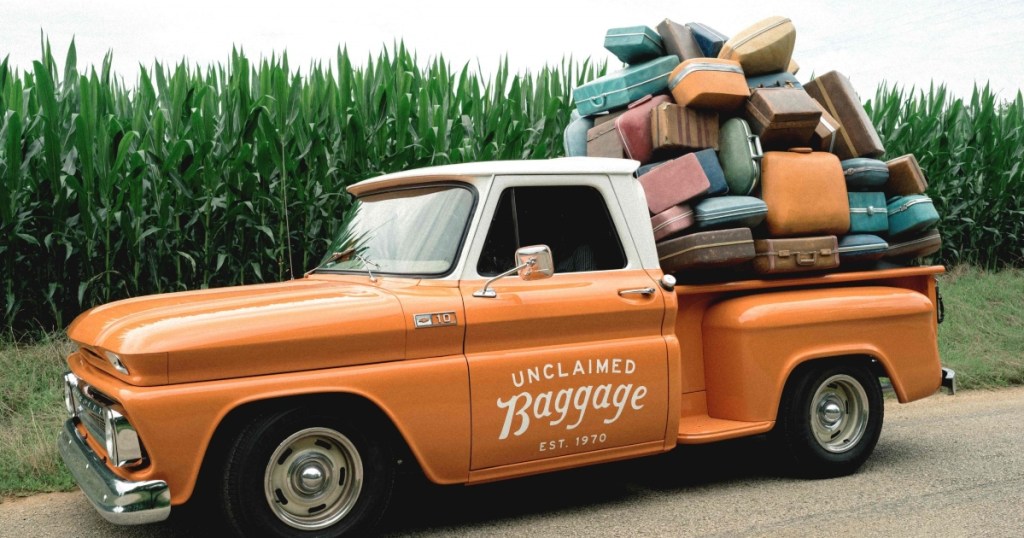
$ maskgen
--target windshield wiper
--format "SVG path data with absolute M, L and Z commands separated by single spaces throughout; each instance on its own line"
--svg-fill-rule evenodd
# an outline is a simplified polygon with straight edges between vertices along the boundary
M 370 268 L 371 265 L 379 271 L 381 267 L 377 264 L 368 260 L 360 254 L 353 251 L 353 256 L 362 262 L 366 268 L 369 278 L 372 283 L 377 283 L 377 278 L 373 274 Z

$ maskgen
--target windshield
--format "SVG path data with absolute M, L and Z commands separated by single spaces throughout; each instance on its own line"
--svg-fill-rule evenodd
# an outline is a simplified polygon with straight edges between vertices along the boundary
M 475 200 L 474 193 L 467 187 L 447 185 L 406 189 L 368 195 L 358 199 L 346 216 L 340 232 L 331 245 L 318 272 L 352 271 L 405 275 L 440 276 L 450 272 L 458 256 Z

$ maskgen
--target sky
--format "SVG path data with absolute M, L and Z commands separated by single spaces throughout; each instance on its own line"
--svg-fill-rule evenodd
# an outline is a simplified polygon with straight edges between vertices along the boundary
M 800 80 L 835 69 L 849 76 L 863 98 L 870 98 L 880 81 L 921 88 L 934 81 L 945 83 L 954 93 L 968 98 L 975 82 L 991 84 L 1006 99 L 1024 88 L 1024 0 L 833 0 L 629 1 L 523 0 L 499 3 L 476 1 L 349 1 L 181 0 L 166 2 L 95 0 L 0 0 L 0 57 L 7 56 L 17 69 L 30 70 L 32 61 L 39 59 L 40 30 L 48 37 L 60 64 L 74 36 L 80 67 L 100 64 L 106 51 L 113 50 L 114 69 L 130 86 L 136 81 L 139 65 L 186 60 L 201 65 L 226 61 L 233 46 L 242 47 L 251 58 L 287 51 L 291 66 L 303 70 L 316 60 L 331 66 L 338 46 L 345 46 L 358 57 L 376 54 L 396 40 L 403 40 L 423 61 L 441 55 L 457 67 L 470 61 L 488 72 L 507 54 L 512 71 L 538 70 L 546 64 L 558 64 L 566 56 L 610 61 L 611 69 L 622 65 L 601 46 L 607 28 L 641 25 L 655 26 L 666 17 L 678 22 L 700 21 L 729 36 L 772 14 L 791 17 L 798 32 L 794 59 L 801 65 Z

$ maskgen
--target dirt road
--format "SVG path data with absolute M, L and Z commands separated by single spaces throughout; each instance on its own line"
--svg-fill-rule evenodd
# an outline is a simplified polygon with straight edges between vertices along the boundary
M 715 536 L 894 536 L 973 535 L 1020 536 L 1024 531 L 1024 387 L 990 392 L 970 392 L 951 397 L 940 395 L 904 406 L 887 400 L 885 428 L 874 455 L 856 476 L 816 481 L 789 478 L 773 464 L 763 438 L 709 446 L 683 448 L 664 456 L 475 487 L 437 487 L 415 481 L 407 483 L 389 516 L 388 533 L 398 536 Z M 162 537 L 219 535 L 223 531 L 194 511 L 176 510 L 168 522 L 146 527 L 117 527 L 105 523 L 78 491 L 10 500 L 0 504 L 0 537 Z

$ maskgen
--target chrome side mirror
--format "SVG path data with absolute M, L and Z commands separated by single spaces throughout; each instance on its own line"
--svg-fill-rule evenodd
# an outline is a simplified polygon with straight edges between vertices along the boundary
M 488 280 L 482 289 L 473 293 L 474 297 L 491 298 L 496 297 L 496 292 L 491 287 L 492 283 L 500 279 L 515 273 L 525 281 L 538 280 L 551 277 L 554 273 L 553 257 L 550 248 L 545 245 L 532 245 L 517 249 L 515 256 L 517 266 Z

